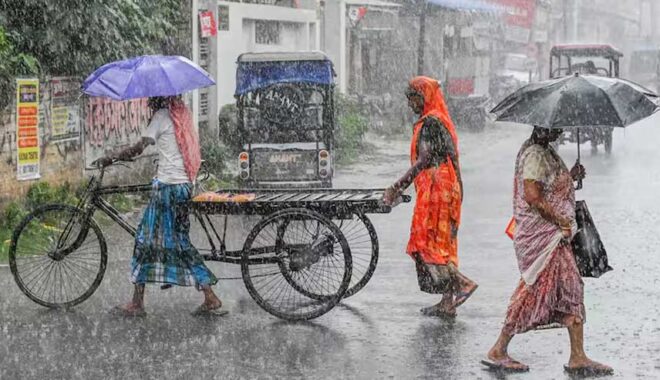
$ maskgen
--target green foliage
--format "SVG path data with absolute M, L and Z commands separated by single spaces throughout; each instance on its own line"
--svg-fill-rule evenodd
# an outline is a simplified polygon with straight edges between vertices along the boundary
M 1 214 L 2 218 L 0 221 L 0 262 L 6 262 L 11 238 L 14 229 L 31 211 L 40 206 L 52 203 L 63 203 L 75 205 L 79 200 L 77 196 L 83 188 L 79 186 L 75 189 L 69 182 L 59 186 L 52 186 L 46 182 L 38 182 L 29 188 L 25 198 L 22 202 L 15 202 L 9 203 Z M 112 194 L 105 199 L 119 211 L 122 212 L 134 211 L 137 206 L 139 196 L 122 194 Z M 105 221 L 109 224 L 111 221 L 101 218 L 101 222 Z M 97 214 L 97 216 L 103 216 L 103 214 Z
M 10 105 L 14 95 L 15 81 L 15 77 L 38 75 L 40 68 L 37 59 L 30 55 L 18 52 L 8 38 L 4 27 L 0 26 L 0 111 Z
M 115 193 L 117 194 L 112 194 L 108 196 L 105 200 L 107 201 L 118 211 L 122 213 L 128 212 L 134 210 L 137 206 L 137 202 L 134 196 L 130 196 L 125 194 L 119 193 Z
M 13 202 L 8 204 L 2 213 L 2 220 L 0 220 L 0 262 L 6 261 L 8 253 L 11 238 L 14 228 L 35 208 L 48 203 L 64 203 L 75 204 L 77 201 L 74 190 L 69 183 L 59 186 L 52 186 L 46 182 L 38 182 L 30 187 L 23 202 Z
M 368 129 L 368 118 L 364 113 L 358 103 L 340 94 L 337 94 L 335 100 L 336 121 L 335 138 L 336 157 L 339 163 L 344 163 L 352 161 L 357 157 L 364 146 L 363 138 Z
M 220 145 L 216 139 L 203 139 L 201 146 L 201 155 L 203 160 L 205 160 L 202 168 L 211 174 L 217 177 L 221 177 L 224 174 L 227 167 L 227 163 L 230 159 L 228 149 Z
M 137 55 L 159 53 L 169 54 L 178 53 L 183 54 L 187 53 L 171 51 L 178 46 L 175 41 L 179 35 L 182 25 L 187 25 L 188 13 L 182 11 L 183 2 L 179 0 L 87 0 L 83 3 L 77 0 L 0 0 L 0 18 L 4 19 L 4 23 L 9 41 L 21 52 L 30 52 L 42 65 L 43 72 L 53 75 L 76 75 L 85 76 L 99 66 L 108 62 Z
M 55 203 L 60 203 L 77 204 L 77 199 L 71 186 L 68 182 L 60 186 L 53 187 L 47 182 L 37 182 L 36 184 L 31 186 L 26 194 L 25 205 L 30 211 L 44 204 Z

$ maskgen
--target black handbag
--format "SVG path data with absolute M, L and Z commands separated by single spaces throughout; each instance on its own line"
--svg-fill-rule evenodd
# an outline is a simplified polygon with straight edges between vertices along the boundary
M 589 211 L 585 201 L 576 201 L 576 219 L 578 230 L 572 241 L 572 246 L 577 266 L 582 277 L 589 277 L 598 278 L 603 274 L 614 269 L 608 265 L 607 254 Z

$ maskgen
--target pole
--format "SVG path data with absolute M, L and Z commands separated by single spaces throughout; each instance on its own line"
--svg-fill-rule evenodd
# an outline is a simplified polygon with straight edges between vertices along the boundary
M 424 57 L 425 47 L 426 21 L 427 5 L 426 0 L 421 0 L 419 22 L 419 28 L 418 51 L 418 60 L 417 75 L 424 75 Z
M 574 0 L 573 20 L 572 31 L 572 41 L 576 41 L 580 38 L 578 36 L 579 26 L 579 16 L 581 3 L 580 0 Z
M 562 22 L 563 30 L 563 39 L 565 43 L 569 40 L 568 35 L 569 35 L 568 30 L 568 0 L 563 0 L 562 7 L 562 18 L 563 24 Z
M 199 0 L 192 0 L 191 3 L 192 33 L 192 55 L 191 57 L 193 62 L 199 64 L 199 22 L 198 18 L 199 8 Z M 193 126 L 197 132 L 199 125 L 199 90 L 194 90 L 192 93 L 192 104 L 191 108 L 193 122 Z
M 577 156 L 577 164 L 579 165 L 581 161 L 580 148 L 580 128 L 576 128 L 577 136 L 577 149 L 578 147 Z M 580 178 L 577 182 L 576 190 L 581 190 L 583 186 L 583 182 Z

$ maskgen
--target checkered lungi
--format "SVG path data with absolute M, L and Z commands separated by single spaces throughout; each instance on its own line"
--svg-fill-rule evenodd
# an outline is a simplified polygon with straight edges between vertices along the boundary
M 131 281 L 136 284 L 155 283 L 164 283 L 182 286 L 195 286 L 199 288 L 204 285 L 214 285 L 218 280 L 205 264 L 203 259 L 195 247 L 191 244 L 189 236 L 190 224 L 188 212 L 188 206 L 191 195 L 191 184 L 166 184 L 154 179 L 153 184 L 153 191 L 148 205 L 145 210 L 137 231 L 134 252 L 131 265 Z

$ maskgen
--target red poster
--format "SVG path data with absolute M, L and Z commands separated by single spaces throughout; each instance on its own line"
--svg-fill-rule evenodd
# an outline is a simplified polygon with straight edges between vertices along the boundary
M 532 27 L 535 17 L 535 0 L 488 0 L 491 2 L 499 5 L 505 8 L 505 18 L 508 25 L 521 27 L 529 29 Z
M 212 11 L 201 11 L 199 14 L 199 19 L 201 31 L 201 37 L 205 38 L 213 36 L 216 36 L 217 32 L 217 25 Z
M 474 78 L 450 78 L 447 82 L 447 91 L 449 95 L 456 96 L 465 96 L 470 95 L 474 93 Z

